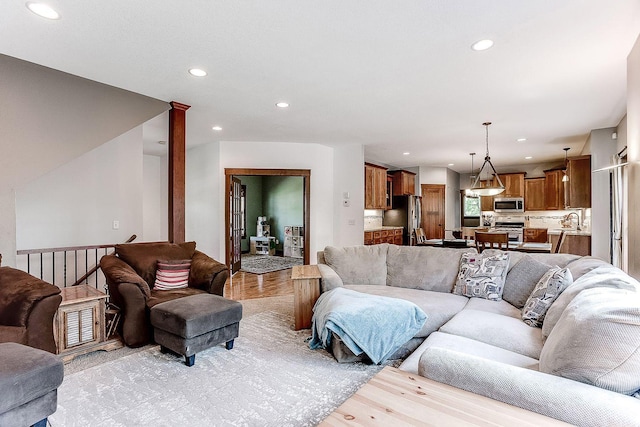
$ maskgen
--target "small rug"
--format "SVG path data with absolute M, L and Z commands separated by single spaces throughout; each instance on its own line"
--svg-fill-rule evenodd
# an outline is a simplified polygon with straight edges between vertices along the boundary
M 260 274 L 292 268 L 294 265 L 303 265 L 303 259 L 299 258 L 285 257 L 262 255 L 242 255 L 241 260 L 241 270 L 249 273 Z
M 272 311 L 265 311 L 243 318 L 240 329 L 240 337 L 236 339 L 234 348 L 229 351 L 220 345 L 197 354 L 194 367 L 186 367 L 182 358 L 169 354 L 161 354 L 158 345 L 66 376 L 58 392 L 58 409 L 49 419 L 51 426 L 216 426 L 315 426 L 382 368 L 378 365 L 367 365 L 360 363 L 340 364 L 324 350 L 309 350 L 306 340 L 310 331 L 292 331 L 292 317 Z

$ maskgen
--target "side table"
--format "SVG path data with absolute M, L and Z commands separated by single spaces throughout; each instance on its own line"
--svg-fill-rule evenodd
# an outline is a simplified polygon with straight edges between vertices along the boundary
M 295 330 L 306 329 L 310 328 L 312 323 L 312 313 L 313 307 L 320 294 L 320 281 L 321 275 L 317 265 L 303 265 L 299 266 L 293 266 L 291 279 L 292 278 L 294 290 L 294 306 Z
M 57 346 L 57 352 L 65 363 L 71 360 L 76 356 L 97 350 L 112 350 L 123 346 L 119 340 L 106 341 L 105 320 L 106 322 L 105 305 L 106 294 L 86 284 L 61 289 L 62 301 L 54 318 L 54 330 Z

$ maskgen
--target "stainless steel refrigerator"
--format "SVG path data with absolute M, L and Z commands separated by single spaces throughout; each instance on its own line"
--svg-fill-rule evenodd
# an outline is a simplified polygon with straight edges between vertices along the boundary
M 421 227 L 421 196 L 394 196 L 392 200 L 392 209 L 384 211 L 383 226 L 404 226 L 403 239 L 403 245 L 415 245 L 415 229 Z

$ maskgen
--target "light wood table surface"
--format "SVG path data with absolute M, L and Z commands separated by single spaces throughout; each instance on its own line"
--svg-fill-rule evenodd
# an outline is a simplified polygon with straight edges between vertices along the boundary
M 311 327 L 312 321 L 313 307 L 320 294 L 320 281 L 321 275 L 317 265 L 302 265 L 293 267 L 291 278 L 293 282 L 294 292 L 294 308 L 295 330 L 306 329 Z
M 322 422 L 321 427 L 349 426 L 516 426 L 520 427 L 565 426 L 569 424 L 495 400 L 390 367 L 386 367 L 375 376 Z

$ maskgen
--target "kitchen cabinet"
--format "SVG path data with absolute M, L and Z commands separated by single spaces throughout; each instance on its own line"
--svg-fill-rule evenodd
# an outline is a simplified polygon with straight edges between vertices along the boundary
M 404 195 L 415 195 L 415 173 L 407 171 L 400 170 L 389 173 L 393 176 L 393 196 Z
M 480 197 L 481 201 L 481 211 L 493 211 L 494 207 L 493 204 L 494 200 L 494 196 L 482 196 Z M 489 180 L 485 181 L 480 181 L 482 187 L 485 187 L 493 185 L 493 182 Z
M 566 234 L 560 252 L 561 253 L 573 254 L 583 256 L 591 256 L 591 235 L 580 235 Z M 551 244 L 554 251 L 559 238 L 559 234 L 549 234 Z
M 567 164 L 567 173 L 568 179 L 565 190 L 565 208 L 591 208 L 591 155 L 577 157 L 569 158 Z
M 525 210 L 527 211 L 546 210 L 545 195 L 545 183 L 546 179 L 541 177 L 542 178 L 532 178 L 524 180 L 525 190 Z
M 388 210 L 393 209 L 393 176 L 389 175 L 387 175 L 386 192 L 386 205 L 385 209 Z
M 505 187 L 505 191 L 495 197 L 499 198 L 504 197 L 525 197 L 525 173 L 521 172 L 519 173 L 497 174 Z M 498 182 L 496 178 L 494 178 L 494 185 L 498 185 Z
M 402 245 L 403 241 L 403 228 L 398 228 L 396 229 L 376 230 L 364 232 L 364 244 L 369 245 L 387 243 L 391 244 Z
M 523 233 L 523 242 L 533 242 L 544 243 L 548 242 L 548 228 L 524 228 Z
M 365 209 L 386 209 L 387 205 L 387 177 L 386 168 L 376 165 L 365 163 Z
M 564 210 L 565 197 L 564 184 L 562 180 L 564 176 L 564 172 L 558 169 L 556 170 L 551 170 L 545 171 L 545 186 L 544 190 L 545 200 L 545 208 L 548 210 Z

